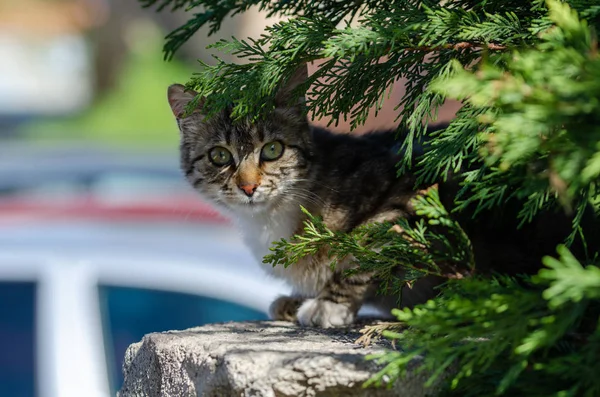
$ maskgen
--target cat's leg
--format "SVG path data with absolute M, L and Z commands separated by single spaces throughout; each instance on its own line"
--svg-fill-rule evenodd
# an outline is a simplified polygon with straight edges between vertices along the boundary
M 298 310 L 297 315 L 298 322 L 304 326 L 313 326 L 325 328 L 344 326 L 353 323 L 357 313 L 369 292 L 372 288 L 372 275 L 368 273 L 361 273 L 344 276 L 341 271 L 336 271 L 316 298 L 304 301 Z
M 276 300 L 272 302 L 269 308 L 269 314 L 271 319 L 275 320 L 295 322 L 297 321 L 297 314 L 298 310 L 304 301 L 305 299 L 301 297 L 297 296 L 279 296 Z

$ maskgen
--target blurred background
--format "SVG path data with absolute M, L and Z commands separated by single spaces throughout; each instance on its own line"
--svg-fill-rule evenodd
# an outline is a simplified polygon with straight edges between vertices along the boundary
M 161 49 L 165 35 L 188 19 L 185 14 L 142 9 L 136 0 L 0 0 L 0 397 L 113 396 L 122 383 L 121 366 L 126 346 L 140 340 L 145 333 L 185 328 L 218 321 L 265 319 L 268 305 L 276 295 L 286 292 L 286 287 L 262 274 L 228 221 L 203 202 L 188 188 L 178 169 L 178 132 L 166 100 L 166 86 L 176 82 L 185 82 L 193 72 L 198 58 L 210 62 L 205 46 L 221 38 L 258 36 L 269 22 L 255 9 L 229 20 L 218 34 L 208 38 L 204 29 L 187 43 L 172 62 L 164 62 Z M 361 130 L 394 126 L 394 107 L 403 91 L 401 80 L 386 107 Z M 451 118 L 458 105 L 452 103 L 441 114 L 441 119 Z
M 184 21 L 186 15 L 142 9 L 136 0 L 0 0 L 0 397 L 114 396 L 122 381 L 121 366 L 126 347 L 150 332 L 189 328 L 211 322 L 266 319 L 268 304 L 286 288 L 263 275 L 227 220 L 203 203 L 185 183 L 178 168 L 178 132 L 166 99 L 166 86 L 176 82 L 185 82 L 194 70 L 196 59 L 210 60 L 204 49 L 209 42 L 204 32 L 192 40 L 172 62 L 163 62 L 161 49 L 165 35 Z M 257 34 L 266 23 L 258 13 L 250 13 L 239 23 L 228 24 L 220 37 Z

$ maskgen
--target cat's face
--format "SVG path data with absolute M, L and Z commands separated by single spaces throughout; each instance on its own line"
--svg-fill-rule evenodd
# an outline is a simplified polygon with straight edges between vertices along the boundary
M 201 107 L 186 118 L 178 117 L 189 101 L 194 98 L 195 93 L 187 91 L 180 84 L 169 87 L 169 100 L 172 109 L 177 118 L 181 134 L 181 164 L 188 181 L 205 197 L 217 204 L 235 211 L 259 211 L 274 208 L 290 201 L 301 202 L 312 194 L 304 187 L 310 176 L 311 169 L 312 143 L 306 118 L 293 108 L 278 108 L 266 119 L 256 123 L 244 122 L 233 123 L 226 111 L 207 120 L 203 115 Z

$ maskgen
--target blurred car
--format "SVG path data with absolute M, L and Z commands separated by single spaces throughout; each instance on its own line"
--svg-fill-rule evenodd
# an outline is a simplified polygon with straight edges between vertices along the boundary
M 0 149 L 0 352 L 0 396 L 39 397 L 113 396 L 122 383 L 121 364 L 128 345 L 141 339 L 145 333 L 192 327 L 212 322 L 266 319 L 269 304 L 277 295 L 288 292 L 287 286 L 267 277 L 241 242 L 237 233 L 228 222 L 197 196 L 183 179 L 179 170 L 176 152 L 146 153 L 87 147 L 33 147 L 25 145 L 3 145 Z
M 22 222 L 28 219 L 53 218 L 57 219 L 74 218 L 154 219 L 197 220 L 211 222 L 224 222 L 224 218 L 202 201 L 185 180 L 179 170 L 178 157 L 175 147 L 171 151 L 143 152 L 85 145 L 39 146 L 15 143 L 0 146 L 0 222 Z
M 278 295 L 287 292 L 287 288 L 264 274 L 228 226 L 224 225 L 189 224 L 185 225 L 162 222 L 136 224 L 98 221 L 44 222 L 0 228 L 0 352 L 0 395 L 49 397 L 104 396 L 114 395 L 122 383 L 121 366 L 126 347 L 150 332 L 187 328 L 213 322 L 267 319 L 268 304 Z

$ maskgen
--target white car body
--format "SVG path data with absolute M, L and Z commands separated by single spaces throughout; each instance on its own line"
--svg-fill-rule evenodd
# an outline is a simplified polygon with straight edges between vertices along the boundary
M 267 277 L 259 268 L 230 227 L 221 225 L 205 225 L 201 228 L 188 225 L 190 231 L 153 230 L 161 225 L 116 226 L 109 224 L 83 222 L 66 224 L 54 223 L 30 224 L 0 228 L 0 281 L 32 281 L 36 283 L 36 396 L 41 397 L 105 397 L 112 394 L 109 378 L 98 291 L 98 284 L 135 287 L 195 294 L 240 304 L 266 313 L 270 302 L 278 295 L 289 291 L 283 284 Z

